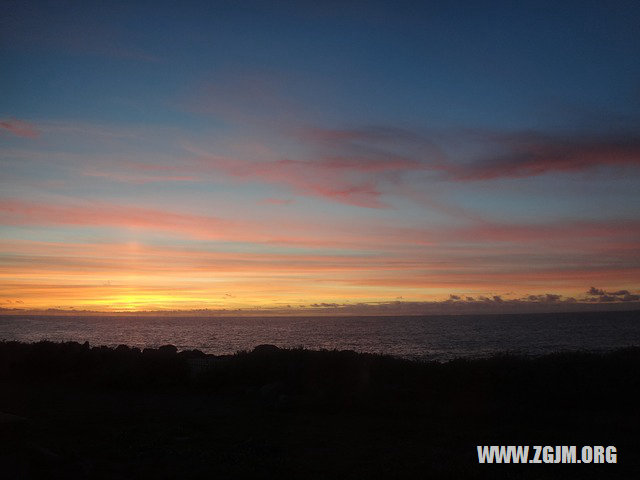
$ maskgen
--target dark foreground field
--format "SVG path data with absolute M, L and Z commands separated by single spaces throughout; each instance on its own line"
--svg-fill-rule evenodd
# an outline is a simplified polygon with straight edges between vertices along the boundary
M 420 364 L 382 356 L 332 351 L 281 350 L 266 346 L 232 356 L 212 357 L 196 351 L 179 353 L 171 346 L 142 352 L 122 346 L 115 349 L 76 344 L 0 342 L 0 478 L 180 478 L 318 478 L 355 479 L 380 478 L 524 478 L 635 478 L 640 469 L 640 347 L 605 354 L 571 353 L 532 358 L 501 356 L 483 360 Z M 478 465 L 476 445 L 578 445 L 616 445 L 619 464 L 587 465 Z

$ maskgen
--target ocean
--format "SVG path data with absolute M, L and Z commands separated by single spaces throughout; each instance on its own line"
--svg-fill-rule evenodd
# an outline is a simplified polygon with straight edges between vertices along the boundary
M 99 316 L 42 316 L 22 315 L 0 316 L 0 340 L 30 342 L 42 340 L 88 342 L 93 346 L 115 346 L 122 344 L 142 348 L 173 344 L 180 350 L 196 349 L 213 354 L 228 354 L 251 349 L 258 344 L 272 344 L 281 347 L 303 347 L 311 349 L 333 349 L 386 354 L 409 359 L 445 361 L 455 358 L 480 358 L 503 352 L 536 355 L 560 351 L 606 351 L 623 347 L 640 345 L 640 311 L 614 312 L 439 316 L 305 317 L 205 317 Z

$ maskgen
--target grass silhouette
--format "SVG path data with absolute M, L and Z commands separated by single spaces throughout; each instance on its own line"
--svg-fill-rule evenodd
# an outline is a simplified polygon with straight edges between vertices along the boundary
M 154 349 L 92 347 L 87 344 L 40 342 L 36 343 L 0 342 L 0 409 L 13 419 L 1 424 L 2 462 L 6 478 L 209 478 L 213 476 L 269 478 L 628 478 L 640 465 L 636 436 L 640 422 L 640 347 L 604 353 L 566 352 L 534 357 L 499 355 L 486 359 L 423 363 L 349 351 L 317 351 L 260 346 L 251 351 L 225 356 L 206 355 L 198 351 L 180 351 L 169 345 Z M 615 445 L 620 453 L 618 465 L 477 465 L 476 445 Z

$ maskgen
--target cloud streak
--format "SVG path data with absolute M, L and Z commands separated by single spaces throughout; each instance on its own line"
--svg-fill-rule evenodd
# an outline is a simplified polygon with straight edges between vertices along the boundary
M 4 225 L 42 225 L 97 226 L 155 230 L 167 232 L 184 232 L 197 237 L 212 238 L 226 238 L 230 231 L 237 232 L 238 228 L 232 221 L 209 217 L 185 214 L 178 214 L 152 208 L 146 208 L 130 205 L 119 205 L 94 202 L 88 205 L 47 204 L 14 199 L 3 199 L 0 203 L 0 217 Z
M 0 128 L 10 133 L 19 137 L 26 138 L 30 138 L 34 139 L 40 136 L 40 132 L 34 125 L 20 120 L 12 119 L 6 119 L 4 120 L 0 120 Z
M 365 167 L 356 159 L 326 158 L 314 161 L 283 159 L 268 161 L 253 161 L 210 154 L 205 151 L 191 147 L 190 151 L 197 154 L 202 169 L 225 174 L 233 178 L 247 182 L 264 182 L 277 185 L 283 185 L 300 194 L 315 196 L 350 205 L 371 208 L 383 208 L 387 205 L 381 199 L 382 194 L 372 178 L 358 177 L 357 173 L 373 167 Z M 391 165 L 379 163 L 373 169 L 384 170 L 392 169 Z
M 474 161 L 467 165 L 449 165 L 445 168 L 452 179 L 460 181 L 479 181 L 509 178 L 514 179 L 530 177 L 553 173 L 573 173 L 601 167 L 609 167 L 640 166 L 640 138 L 636 135 L 602 136 L 595 135 L 573 136 L 551 136 L 534 133 L 520 133 L 486 138 L 483 140 L 497 144 L 498 152 Z

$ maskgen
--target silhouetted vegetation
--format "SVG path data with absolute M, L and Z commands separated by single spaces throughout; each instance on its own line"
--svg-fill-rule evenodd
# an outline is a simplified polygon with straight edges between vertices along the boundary
M 155 349 L 91 347 L 87 344 L 41 342 L 33 344 L 0 341 L 0 382 L 3 392 L 0 411 L 26 418 L 21 427 L 1 427 L 4 449 L 13 455 L 7 471 L 25 478 L 38 478 L 45 473 L 62 477 L 127 478 L 154 475 L 164 478 L 246 474 L 260 478 L 384 478 L 388 477 L 483 478 L 567 478 L 623 478 L 640 465 L 634 432 L 638 432 L 640 395 L 640 347 L 605 353 L 559 353 L 533 358 L 505 355 L 479 360 L 456 360 L 445 363 L 419 363 L 386 356 L 342 351 L 314 351 L 263 346 L 231 356 L 212 356 L 196 350 L 179 352 L 171 344 Z M 475 445 L 616 445 L 620 453 L 619 465 L 505 465 L 497 466 L 477 465 Z

